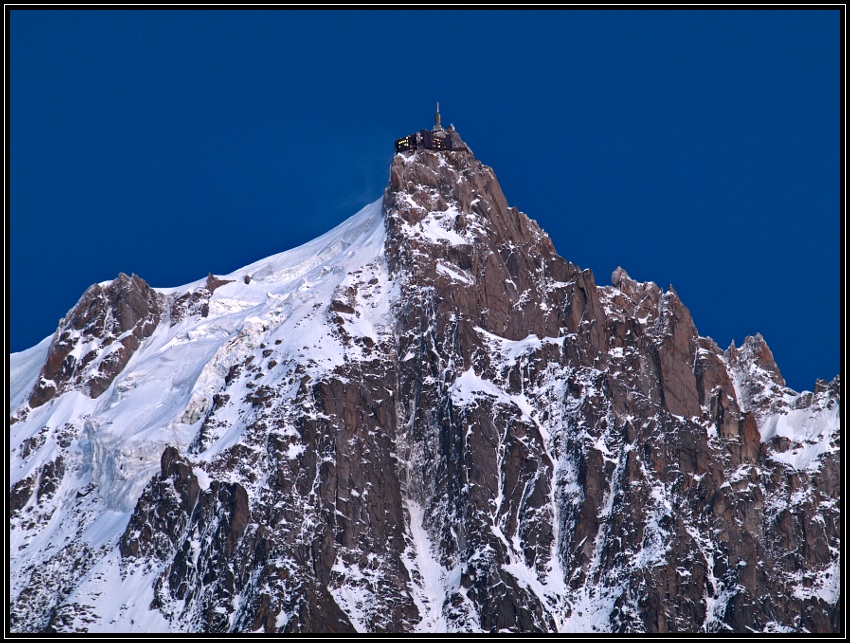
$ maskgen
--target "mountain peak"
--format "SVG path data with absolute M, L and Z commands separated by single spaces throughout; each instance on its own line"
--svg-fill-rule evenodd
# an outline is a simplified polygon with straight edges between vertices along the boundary
M 30 397 L 29 404 L 34 408 L 53 398 L 56 394 L 71 388 L 80 388 L 95 398 L 104 392 L 118 373 L 122 370 L 144 339 L 152 335 L 160 320 L 162 300 L 147 283 L 135 274 L 129 276 L 121 272 L 115 280 L 89 287 L 73 309 L 60 321 L 37 384 Z
M 420 149 L 398 152 L 391 163 L 389 183 L 384 193 L 383 208 L 387 230 L 387 254 L 391 274 L 414 278 L 418 286 L 434 284 L 451 299 L 469 322 L 514 340 L 532 333 L 558 335 L 555 311 L 561 306 L 554 302 L 541 308 L 539 298 L 549 298 L 549 279 L 566 281 L 577 269 L 557 255 L 549 237 L 527 216 L 508 204 L 493 170 L 467 151 Z
M 401 139 L 383 197 L 318 239 L 219 277 L 213 274 L 181 288 L 157 289 L 127 274 L 90 288 L 62 322 L 51 344 L 12 357 L 10 440 L 10 627 L 12 631 L 394 632 L 499 631 L 836 631 L 840 625 L 840 380 L 801 396 L 785 388 L 768 347 L 758 335 L 725 352 L 699 334 L 679 295 L 615 270 L 609 287 L 561 257 L 538 225 L 506 200 L 493 170 L 476 159 L 454 130 L 436 121 L 435 127 Z

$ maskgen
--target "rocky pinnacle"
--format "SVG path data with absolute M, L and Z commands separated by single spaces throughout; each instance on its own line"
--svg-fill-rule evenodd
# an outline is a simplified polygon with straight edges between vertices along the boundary
M 420 150 L 395 154 L 375 231 L 363 223 L 296 268 L 256 267 L 179 292 L 161 293 L 134 276 L 91 288 L 61 323 L 28 401 L 12 412 L 12 433 L 29 431 L 12 453 L 41 463 L 13 470 L 11 528 L 38 546 L 37 534 L 67 523 L 69 539 L 38 551 L 13 549 L 12 631 L 141 629 L 205 632 L 611 631 L 616 632 L 836 632 L 840 630 L 840 379 L 801 395 L 787 388 L 765 340 L 758 334 L 724 351 L 699 331 L 676 291 L 636 281 L 618 267 L 609 286 L 559 256 L 542 228 L 507 202 L 492 169 L 479 162 L 452 129 L 453 151 Z M 178 416 L 150 425 L 171 431 L 130 449 L 117 426 L 99 423 L 100 407 L 55 423 L 39 420 L 66 394 L 108 399 L 112 406 L 132 397 L 145 355 L 226 334 L 225 322 L 244 310 L 256 311 L 203 358 L 209 360 Z M 100 595 L 110 574 L 145 598 L 140 608 L 127 603 L 107 618 Z M 291 330 L 293 304 L 319 287 L 308 271 L 336 284 Z M 107 494 L 136 456 L 151 464 L 137 487 Z M 112 540 L 89 529 L 106 509 L 126 512 Z M 351 269 L 333 259 L 374 242 L 376 250 Z M 296 298 L 270 289 L 283 279 L 302 279 Z M 320 329 L 303 349 L 294 339 L 309 328 Z M 243 302 L 264 286 L 270 294 Z

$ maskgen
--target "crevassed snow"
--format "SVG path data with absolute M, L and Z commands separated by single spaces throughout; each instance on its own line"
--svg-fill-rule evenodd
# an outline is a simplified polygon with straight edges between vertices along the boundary
M 357 274 L 379 277 L 374 286 L 363 281 L 347 331 L 353 336 L 367 335 L 375 339 L 388 327 L 389 300 L 393 294 L 384 259 L 385 230 L 380 198 L 323 236 L 297 248 L 267 258 L 218 278 L 233 281 L 217 288 L 210 299 L 208 318 L 188 317 L 171 327 L 166 316 L 104 393 L 96 400 L 72 390 L 37 408 L 10 428 L 10 484 L 38 474 L 57 455 L 60 433 L 70 431 L 77 437 L 64 450 L 65 475 L 45 510 L 45 521 L 35 530 L 11 529 L 10 544 L 12 598 L 25 586 L 31 569 L 40 567 L 68 542 L 113 550 L 144 487 L 159 469 L 161 455 L 166 445 L 176 445 L 183 453 L 195 437 L 230 369 L 250 359 L 262 366 L 267 384 L 276 385 L 287 369 L 272 370 L 269 361 L 297 360 L 315 377 L 348 360 L 364 357 L 362 347 L 344 344 L 328 319 L 328 307 L 338 291 L 346 290 Z M 74 594 L 103 618 L 89 628 L 153 631 L 168 629 L 161 615 L 148 617 L 150 579 L 135 574 L 123 582 L 114 579 L 118 565 L 101 561 L 87 575 Z M 11 355 L 11 414 L 22 404 L 36 380 L 52 338 L 48 338 L 32 349 Z M 208 486 L 210 477 L 201 470 L 202 463 L 239 439 L 246 420 L 234 411 L 221 435 L 199 456 L 196 468 L 202 486 Z M 203 278 L 186 286 L 155 289 L 165 295 L 179 295 L 206 284 Z M 297 459 L 302 447 L 293 444 L 286 455 Z
M 348 274 L 383 254 L 384 230 L 380 199 L 324 235 L 300 247 L 260 261 L 220 278 L 235 280 L 215 290 L 210 302 L 210 314 L 204 319 L 189 318 L 172 327 L 164 320 L 106 392 L 97 401 L 65 396 L 32 411 L 30 424 L 35 425 L 42 419 L 55 423 L 74 420 L 82 411 L 90 415 L 82 443 L 84 460 L 92 467 L 109 503 L 125 511 L 131 508 L 158 465 L 161 453 L 167 443 L 185 448 L 198 431 L 199 423 L 231 367 L 252 354 L 262 342 L 274 347 L 275 353 L 292 354 L 308 348 L 318 368 L 331 368 L 343 362 L 344 349 L 328 339 L 325 326 L 320 322 L 336 288 Z M 46 341 L 18 356 L 19 381 L 33 380 L 40 365 L 34 365 L 46 350 Z M 201 281 L 183 287 L 158 291 L 180 293 L 205 282 Z M 243 275 L 252 276 L 250 284 L 244 283 Z M 73 401 L 74 408 L 64 409 Z

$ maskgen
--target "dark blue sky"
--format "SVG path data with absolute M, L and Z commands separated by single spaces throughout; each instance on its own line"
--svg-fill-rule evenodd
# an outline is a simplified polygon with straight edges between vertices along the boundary
M 23 350 L 47 336 L 90 284 L 134 272 L 156 287 L 176 286 L 214 273 L 223 273 L 316 237 L 380 196 L 387 182 L 393 139 L 432 123 L 434 100 L 440 100 L 444 124 L 452 122 L 480 160 L 494 168 L 510 203 L 541 223 L 564 258 L 595 272 L 598 284 L 609 284 L 611 271 L 620 264 L 636 279 L 674 285 L 702 333 L 724 346 L 761 331 L 791 387 L 802 389 L 840 372 L 840 13 L 835 11 L 496 11 L 488 12 L 328 11 L 12 11 L 10 18 L 10 350 Z

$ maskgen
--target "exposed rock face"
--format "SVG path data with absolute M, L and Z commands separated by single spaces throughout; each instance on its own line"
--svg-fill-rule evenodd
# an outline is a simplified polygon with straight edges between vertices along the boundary
M 130 277 L 122 273 L 114 281 L 105 286 L 97 284 L 90 287 L 69 314 L 61 322 L 52 343 L 38 383 L 30 396 L 29 403 L 34 409 L 70 388 L 79 388 L 95 399 L 108 388 L 114 378 L 124 367 L 143 340 L 151 335 L 160 322 L 162 298 L 137 275 Z
M 188 316 L 196 316 L 207 317 L 209 313 L 209 301 L 216 289 L 234 281 L 230 280 L 220 279 L 209 273 L 204 285 L 194 290 L 190 290 L 170 299 L 170 320 L 172 327 Z
M 202 490 L 190 464 L 181 459 L 176 449 L 169 447 L 163 453 L 160 473 L 142 495 L 118 544 L 122 558 L 129 561 L 142 561 L 149 565 L 164 563 L 164 568 L 154 586 L 154 605 L 175 620 L 194 620 L 205 632 L 227 631 L 232 611 L 220 608 L 233 597 L 236 586 L 243 587 L 252 570 L 264 555 L 265 541 L 259 537 L 257 526 L 251 519 L 247 491 L 237 483 L 212 482 L 207 489 Z M 184 605 L 182 610 L 175 609 L 182 601 Z
M 297 632 L 510 631 L 837 631 L 840 627 L 840 379 L 801 396 L 788 390 L 760 334 L 725 352 L 699 332 L 676 292 L 633 280 L 619 267 L 608 287 L 560 257 L 538 225 L 507 204 L 494 174 L 467 151 L 420 152 L 394 157 L 377 227 L 358 218 L 302 260 L 258 267 L 249 278 L 208 279 L 206 286 L 168 301 L 140 286 L 122 333 L 168 308 L 170 321 L 151 337 L 157 351 L 208 341 L 207 360 L 176 416 L 140 420 L 146 439 L 168 440 L 150 480 L 111 539 L 89 536 L 104 506 L 96 473 L 109 450 L 95 411 L 57 431 L 33 413 L 16 424 L 15 458 L 53 453 L 39 465 L 13 469 L 13 535 L 22 543 L 60 523 L 77 536 L 60 552 L 18 553 L 11 609 L 15 631 L 110 629 Z M 93 593 L 111 572 L 125 587 L 143 587 L 147 605 L 110 610 Z M 63 391 L 63 381 L 90 387 L 79 369 L 52 376 L 64 347 L 52 349 L 41 378 L 57 383 L 42 404 Z M 116 379 L 116 405 L 133 398 L 137 373 Z M 120 472 L 148 457 L 118 441 Z M 58 590 L 49 584 L 71 559 L 77 568 Z M 74 452 L 86 455 L 73 476 L 67 475 Z M 237 328 L 224 325 L 241 310 L 248 311 Z M 332 282 L 328 297 L 309 293 Z M 99 328 L 96 315 L 77 329 Z M 97 290 L 91 301 L 114 301 Z

